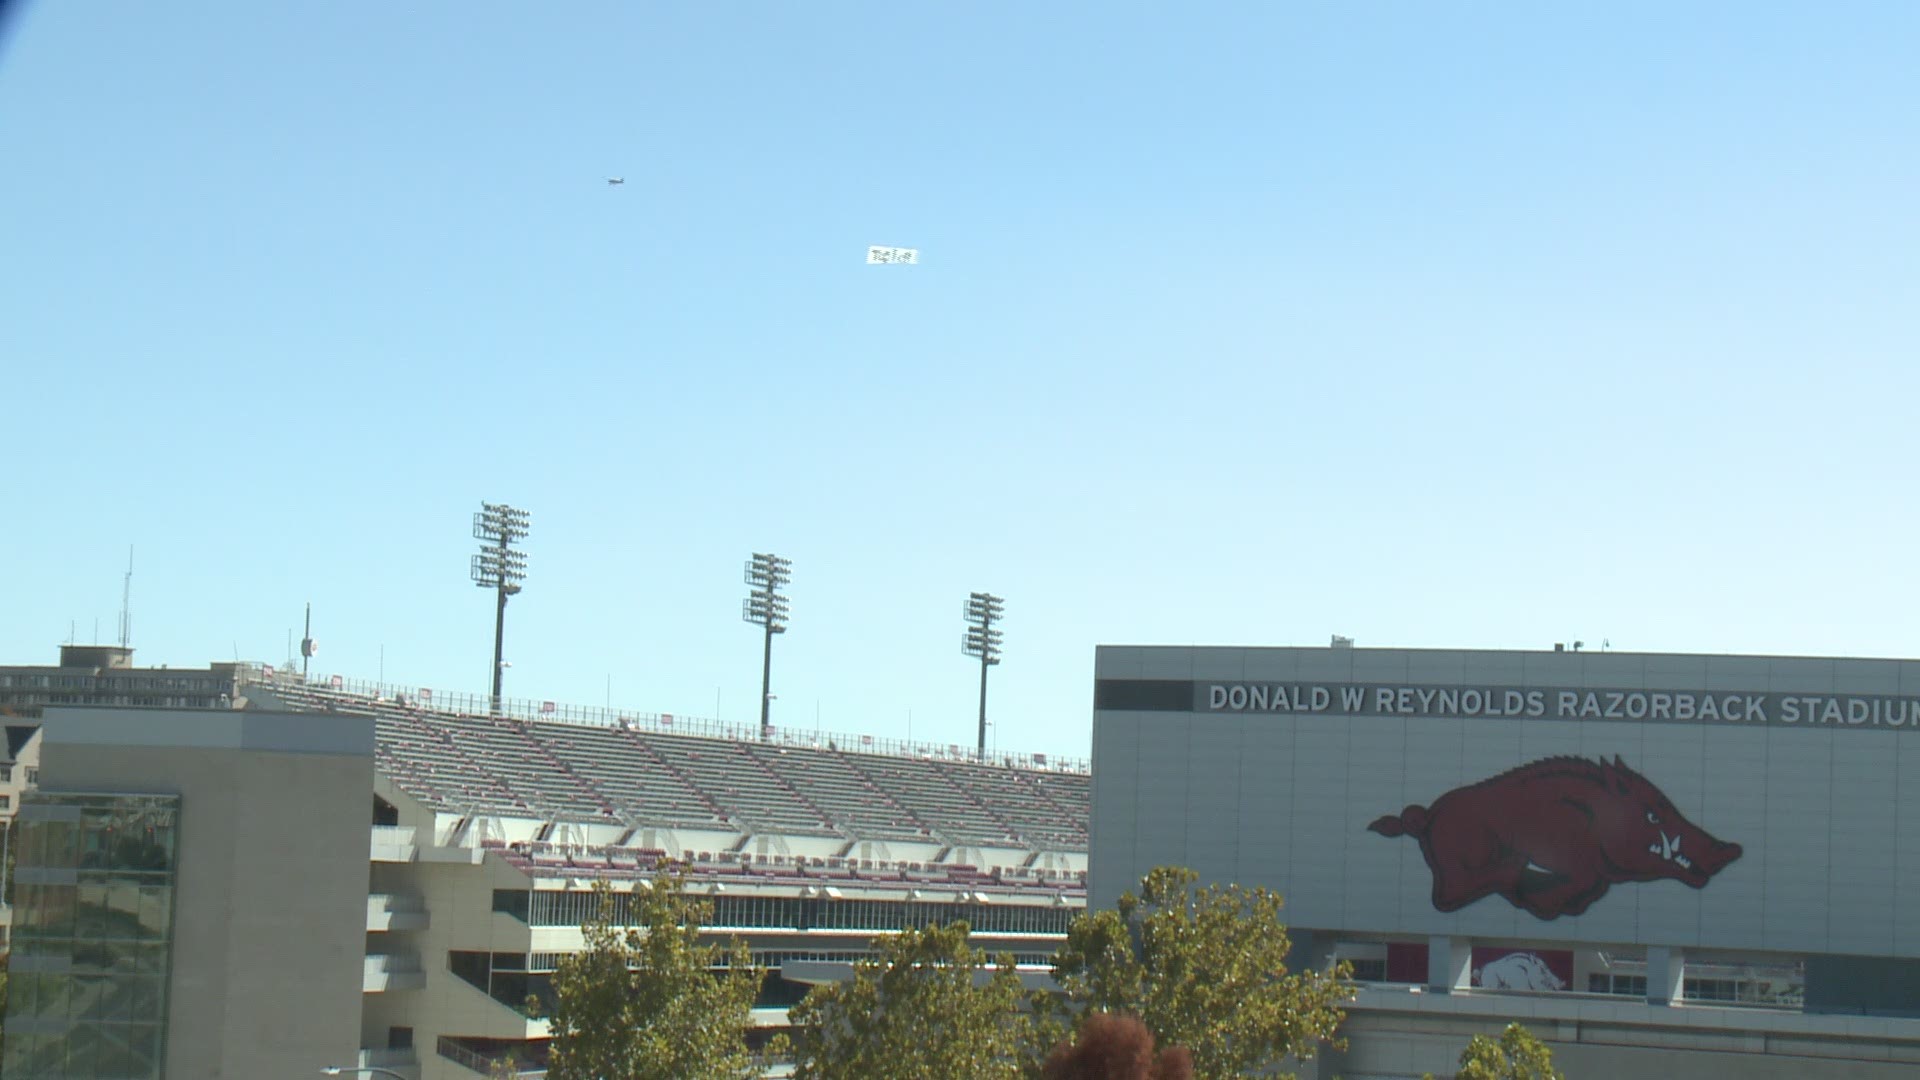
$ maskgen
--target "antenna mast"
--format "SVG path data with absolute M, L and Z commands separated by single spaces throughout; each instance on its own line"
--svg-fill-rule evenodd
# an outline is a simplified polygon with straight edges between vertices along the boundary
M 120 614 L 119 631 L 119 645 L 123 648 L 130 646 L 131 628 L 130 593 L 133 570 L 133 548 L 130 544 L 128 565 L 123 581 L 123 602 Z

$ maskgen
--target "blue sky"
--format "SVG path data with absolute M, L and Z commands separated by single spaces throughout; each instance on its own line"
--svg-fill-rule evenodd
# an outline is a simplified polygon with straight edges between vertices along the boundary
M 1914 421 L 1920 350 L 1920 10 L 1910 4 L 1466 5 L 330 4 L 40 4 L 0 44 L 0 389 L 8 528 L 0 531 L 0 659 L 41 663 L 69 633 L 113 638 L 127 545 L 136 546 L 135 643 L 143 663 L 279 658 L 310 599 L 326 672 L 478 690 L 491 657 L 491 598 L 466 582 L 469 518 L 483 498 L 531 509 L 530 584 L 508 615 L 509 693 L 670 711 L 744 720 L 758 707 L 759 636 L 739 619 L 741 563 L 756 549 L 794 559 L 793 630 L 775 645 L 776 723 L 948 741 L 971 741 L 977 672 L 958 651 L 968 590 L 1006 596 L 1008 653 L 991 690 L 999 747 L 1085 753 L 1095 643 L 1319 644 L 1338 632 L 1375 646 L 1541 647 L 1575 637 L 1629 649 L 1913 656 Z M 872 243 L 920 247 L 922 266 L 863 266 Z

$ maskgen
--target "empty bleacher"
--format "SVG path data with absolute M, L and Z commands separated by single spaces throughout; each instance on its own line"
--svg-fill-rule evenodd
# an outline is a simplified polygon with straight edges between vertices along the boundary
M 783 776 L 825 813 L 862 839 L 928 840 L 933 831 L 894 796 L 846 761 L 847 754 L 810 748 L 794 748 L 760 744 L 743 744 L 747 753 L 771 771 Z
M 588 778 L 611 800 L 627 809 L 630 815 L 652 825 L 680 825 L 709 828 L 730 826 L 726 813 L 699 788 L 619 730 L 564 724 L 537 724 L 538 737 L 555 757 L 568 765 L 574 774 Z
M 554 822 L 617 823 L 631 827 L 686 827 L 862 840 L 921 841 L 953 845 L 1029 848 L 1038 851 L 1086 851 L 1090 779 L 1083 773 L 920 755 L 877 753 L 570 722 L 544 722 L 433 709 L 428 702 L 401 694 L 351 692 L 280 677 L 247 686 L 256 705 L 301 711 L 364 714 L 376 719 L 378 769 L 402 790 L 437 811 L 531 817 Z

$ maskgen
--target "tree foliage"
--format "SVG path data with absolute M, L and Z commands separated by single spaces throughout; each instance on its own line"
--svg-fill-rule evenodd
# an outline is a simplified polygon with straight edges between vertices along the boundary
M 1059 1042 L 1042 1067 L 1042 1080 L 1192 1080 L 1193 1070 L 1191 1055 L 1183 1048 L 1173 1047 L 1156 1054 L 1153 1036 L 1137 1017 L 1098 1013 L 1088 1015 L 1075 1040 Z
M 878 952 L 857 964 L 851 981 L 817 986 L 791 1012 L 797 1080 L 1013 1080 L 1022 1075 L 1023 1060 L 1031 1048 L 1029 1015 L 1020 1008 L 1023 990 L 1010 956 L 993 961 L 968 945 L 969 924 L 957 922 L 902 933 L 876 942 Z
M 612 892 L 604 880 L 595 884 L 599 902 L 595 917 L 582 927 L 585 950 L 562 958 L 552 979 L 550 1077 L 554 1080 L 726 1080 L 755 1076 L 759 1071 L 745 1038 L 763 971 L 754 965 L 746 945 L 736 937 L 726 949 L 699 940 L 711 905 L 688 894 L 684 875 L 665 873 L 648 882 L 638 883 L 631 897 L 632 925 L 618 926 Z M 529 1008 L 537 1012 L 544 1003 L 530 1000 Z
M 1563 1074 L 1553 1067 L 1551 1050 L 1518 1022 L 1509 1024 L 1498 1041 L 1482 1036 L 1473 1036 L 1460 1058 L 1455 1080 L 1564 1080 Z M 1434 1080 L 1429 1073 L 1424 1080 Z
M 1311 1058 L 1323 1043 L 1343 1045 L 1334 1037 L 1352 993 L 1348 966 L 1289 974 L 1284 963 L 1291 946 L 1280 916 L 1282 897 L 1268 890 L 1216 885 L 1196 889 L 1197 873 L 1180 867 L 1159 867 L 1144 878 L 1139 895 L 1124 894 L 1115 910 L 1089 913 L 1073 921 L 1053 968 L 1061 993 L 1037 998 L 1043 1028 L 1104 1012 L 1137 1015 L 1158 1043 L 1188 1049 L 1197 1080 L 1226 1080 L 1276 1071 L 1286 1058 Z

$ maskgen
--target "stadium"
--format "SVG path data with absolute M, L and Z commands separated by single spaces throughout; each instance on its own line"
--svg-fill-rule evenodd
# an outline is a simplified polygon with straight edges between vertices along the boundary
M 0 668 L 22 832 L 5 1055 L 7 1075 L 254 1075 L 345 1062 L 425 1079 L 544 1071 L 547 1029 L 523 1004 L 546 993 L 558 958 L 578 949 L 595 882 L 627 894 L 671 863 L 713 904 L 712 932 L 742 937 L 769 972 L 754 1013 L 759 1034 L 775 1032 L 810 984 L 844 977 L 878 934 L 965 917 L 980 947 L 1011 954 L 1037 983 L 1074 914 L 1112 902 L 1154 865 L 1189 865 L 1206 880 L 1281 890 L 1299 967 L 1351 962 L 1357 983 L 1342 1050 L 1304 1064 L 1299 1074 L 1385 1080 L 1448 1073 L 1468 1038 L 1524 1021 L 1572 1076 L 1894 1077 L 1920 1064 L 1920 924 L 1901 901 L 1920 881 L 1920 831 L 1904 825 L 1920 757 L 1903 746 L 1920 715 L 1920 662 L 1610 653 L 1332 648 L 1099 648 L 1095 656 L 1092 763 L 782 729 L 366 683 L 249 663 L 170 671 L 132 668 L 129 650 L 66 648 L 59 666 Z M 96 856 L 128 821 L 146 823 L 150 846 L 178 834 L 177 874 L 141 855 L 120 866 Z M 79 959 L 116 918 L 138 927 L 126 949 L 161 949 L 134 976 Z M 64 822 L 105 822 L 102 842 L 61 853 L 35 836 Z M 261 1040 L 252 1031 L 286 1003 L 296 1001 L 300 1029 Z M 83 1047 L 116 1069 L 75 1072 Z
M 695 891 L 712 899 L 714 933 L 741 936 L 769 970 L 754 1019 L 769 1034 L 812 982 L 843 977 L 877 933 L 966 918 L 978 947 L 1011 954 L 1032 977 L 1043 973 L 1072 916 L 1084 909 L 1089 785 L 1086 763 L 1005 754 L 978 761 L 972 749 L 720 725 L 710 720 L 506 700 L 362 683 L 248 663 L 170 672 L 131 668 L 130 650 L 67 649 L 58 668 L 0 668 L 0 703 L 22 719 L 46 714 L 44 789 L 100 791 L 86 729 L 117 723 L 113 739 L 140 745 L 125 791 L 183 790 L 165 772 L 172 724 L 189 725 L 193 707 L 240 717 L 293 717 L 291 733 L 240 731 L 234 773 L 259 775 L 261 748 L 316 750 L 347 759 L 340 747 L 294 747 L 290 741 L 357 724 L 371 727 L 371 820 L 350 779 L 316 787 L 302 798 L 351 804 L 366 861 L 364 901 L 348 910 L 359 996 L 353 1041 L 304 1069 L 346 1061 L 426 1080 L 487 1075 L 505 1061 L 534 1076 L 545 1062 L 546 1023 L 525 1014 L 528 995 L 544 996 L 558 957 L 579 948 L 596 881 L 629 892 L 668 862 L 687 871 Z M 98 1024 L 73 972 L 46 931 L 63 899 L 53 871 L 22 864 L 6 1047 L 6 1075 L 66 1075 L 76 1045 L 129 1043 L 126 1025 Z M 179 990 L 189 953 L 239 946 L 185 946 L 195 921 L 229 918 L 237 898 L 191 910 L 184 889 L 197 797 L 180 799 L 182 893 L 174 909 L 174 994 L 159 1015 L 175 1037 L 124 1060 L 121 1075 L 189 1075 L 180 1058 L 182 1011 L 198 1006 Z M 286 950 L 276 965 L 315 973 L 338 957 L 282 934 L 249 948 Z M 313 855 L 250 876 L 355 880 L 356 871 Z M 261 905 L 309 905 L 313 941 L 341 904 L 322 909 L 297 886 Z M 282 814 L 292 788 L 259 793 L 259 815 Z M 289 836 L 243 835 L 231 844 L 287 846 Z M 288 786 L 314 774 L 306 758 L 285 773 Z M 319 826 L 290 825 L 322 849 Z M 228 1059 L 230 1072 L 269 1065 Z
M 1920 661 L 1539 651 L 1330 648 L 1099 648 L 1096 659 L 1090 904 L 1105 907 L 1152 865 L 1186 864 L 1206 879 L 1281 890 L 1301 964 L 1350 960 L 1362 987 L 1344 1028 L 1350 1047 L 1320 1063 L 1321 1073 L 1355 1079 L 1448 1074 L 1467 1039 L 1518 1018 L 1549 1043 L 1568 1076 L 1896 1077 L 1920 1066 L 1920 917 L 1903 901 L 1920 896 L 1920 834 L 1907 813 L 1920 795 Z

